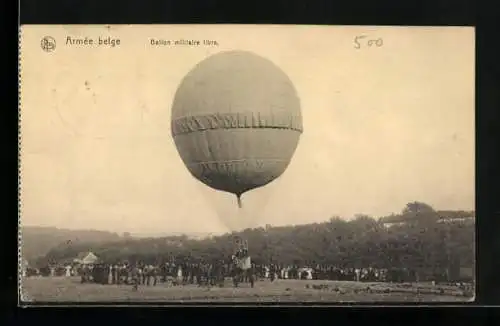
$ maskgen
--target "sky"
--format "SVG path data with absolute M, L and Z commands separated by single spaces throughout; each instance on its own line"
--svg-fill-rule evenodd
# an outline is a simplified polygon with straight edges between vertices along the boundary
M 222 232 L 267 224 L 276 225 L 301 224 L 325 221 L 334 216 L 350 218 L 356 214 L 379 216 L 400 212 L 408 201 L 423 201 L 438 209 L 474 210 L 474 200 L 474 29 L 467 27 L 417 27 L 214 25 L 207 26 L 129 25 L 97 26 L 22 26 L 21 42 L 21 224 L 76 229 L 92 229 L 149 234 L 176 232 Z M 207 187 L 192 177 L 178 155 L 170 132 L 170 112 L 174 94 L 181 80 L 199 62 L 210 55 L 227 50 L 247 50 L 271 60 L 290 77 L 300 98 L 304 130 L 293 158 L 285 173 L 270 184 L 243 195 L 243 210 L 238 210 L 234 196 Z M 170 40 L 216 40 L 218 46 L 152 46 L 150 38 Z M 67 38 L 120 39 L 120 45 L 67 45 Z M 53 53 L 42 50 L 41 39 L 51 35 L 57 43 Z M 383 39 L 383 46 L 368 46 L 367 40 Z

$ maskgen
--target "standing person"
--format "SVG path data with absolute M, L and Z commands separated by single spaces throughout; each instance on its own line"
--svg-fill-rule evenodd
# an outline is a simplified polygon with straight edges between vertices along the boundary
M 149 278 L 149 266 L 150 265 L 144 264 L 142 268 L 143 281 L 143 285 L 149 286 L 150 285 Z
M 209 285 L 211 286 L 215 286 L 217 283 L 217 271 L 216 262 L 214 262 L 209 264 L 208 269 Z
M 125 283 L 126 284 L 128 276 L 127 266 L 124 264 L 120 264 L 118 270 L 118 277 L 117 284 L 121 284 Z
M 224 264 L 225 266 L 225 264 L 223 260 L 221 260 L 216 263 L 216 272 L 215 270 L 216 276 L 216 284 L 222 287 L 224 286 L 225 272 Z
M 147 285 L 149 286 L 153 286 L 154 282 L 154 268 L 156 268 L 152 265 L 150 264 L 148 265 L 147 266 Z
M 360 280 L 360 274 L 361 272 L 359 268 L 357 268 L 354 270 L 355 276 L 356 283 L 357 282 L 361 281 Z
M 182 264 L 179 264 L 176 272 L 177 272 L 176 275 L 173 276 L 176 277 L 177 282 L 180 283 L 185 284 L 184 279 L 184 277 L 183 272 L 185 275 L 185 271 L 184 268 Z M 174 270 L 175 272 L 175 267 Z
M 195 263 L 193 270 L 193 283 L 196 282 L 199 286 L 201 284 L 202 272 L 202 263 L 200 262 L 196 262 L 198 263 Z M 195 278 L 197 280 L 195 281 L 194 281 Z
M 190 262 L 188 264 L 188 284 L 193 284 L 194 282 L 194 271 L 195 267 L 194 263 Z
M 108 280 L 109 274 L 109 268 L 108 270 L 106 263 L 105 265 L 104 263 L 100 265 L 100 276 L 101 284 L 106 284 Z
M 146 265 L 142 263 L 141 263 L 140 267 L 139 271 L 140 269 L 141 281 L 142 281 L 141 284 L 144 285 L 146 284 L 146 272 L 145 274 Z
M 190 266 L 190 284 L 194 284 L 195 283 L 196 275 L 197 264 L 193 262 Z
M 188 273 L 189 273 L 188 269 L 189 267 L 186 261 L 184 261 L 181 267 L 182 273 L 181 272 L 182 278 L 183 285 L 188 283 Z
M 81 274 L 81 283 L 85 283 L 87 280 L 87 276 L 88 270 L 86 266 L 82 266 L 84 267 L 81 267 L 80 276 Z
M 207 286 L 211 286 L 213 282 L 212 281 L 212 273 L 213 267 L 212 269 L 212 264 L 208 262 L 206 262 L 204 267 L 205 283 Z
M 199 286 L 203 285 L 203 281 L 205 272 L 205 264 L 202 262 L 201 262 L 197 264 L 196 269 L 196 281 L 198 285 Z
M 150 265 L 150 270 L 149 270 L 151 281 L 150 279 L 151 286 L 155 286 L 156 284 L 156 265 Z
M 153 266 L 153 286 L 156 286 L 157 285 L 160 272 L 159 267 L 157 266 Z
M 65 275 L 66 277 L 70 277 L 71 275 L 71 269 L 72 269 L 70 265 L 67 265 L 65 268 Z
M 120 269 L 121 269 L 119 264 L 115 264 L 114 266 L 114 270 L 115 282 L 114 284 L 119 284 L 120 275 L 121 273 L 120 274 Z
M 141 274 L 140 269 L 138 266 L 134 266 L 131 271 L 132 287 L 133 290 L 136 291 L 138 290 L 139 282 L 140 284 Z
M 188 284 L 193 284 L 194 282 L 194 263 L 190 262 L 188 264 Z
M 119 269 L 119 273 L 118 284 L 127 284 L 128 280 L 130 267 L 128 265 L 124 264 L 120 264 Z
M 269 275 L 270 277 L 270 281 L 273 282 L 274 282 L 276 274 L 276 266 L 273 264 L 271 264 L 269 269 L 270 269 Z
M 174 283 L 174 279 L 176 278 L 176 271 L 174 266 L 173 263 L 168 263 L 168 265 L 164 265 L 162 270 L 160 271 L 161 273 L 161 278 L 160 282 L 164 282 L 165 283 L 168 281 L 166 280 L 171 280 L 172 283 Z
M 116 263 L 115 265 L 111 264 L 110 265 L 111 280 L 111 284 L 116 284 Z
M 113 284 L 114 275 L 113 272 L 113 264 L 109 264 L 107 265 L 108 275 L 107 280 L 107 284 Z
M 151 265 L 147 265 L 147 284 L 148 286 L 152 286 L 154 282 L 154 266 L 150 264 Z

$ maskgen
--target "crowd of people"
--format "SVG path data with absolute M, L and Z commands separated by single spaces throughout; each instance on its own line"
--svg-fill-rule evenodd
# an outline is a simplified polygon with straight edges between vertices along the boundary
M 134 284 L 148 286 L 155 286 L 160 283 L 168 283 L 172 285 L 193 284 L 213 286 L 222 285 L 226 277 L 234 277 L 234 263 L 231 259 L 207 262 L 201 261 L 168 262 L 160 264 L 147 264 L 139 262 L 135 264 L 126 263 L 112 264 L 101 263 L 90 265 L 73 266 L 70 274 L 67 268 L 56 268 L 59 272 L 54 275 L 76 275 L 80 276 L 82 283 L 92 282 L 102 284 Z M 286 279 L 305 280 L 309 279 L 368 282 L 391 282 L 446 281 L 447 277 L 446 272 L 436 273 L 431 275 L 405 268 L 381 269 L 369 267 L 365 268 L 339 267 L 331 265 L 318 265 L 311 267 L 302 267 L 298 265 L 270 264 L 256 264 L 252 262 L 250 268 L 250 273 L 245 273 L 242 277 L 241 282 L 254 282 L 248 278 L 273 281 L 277 279 Z
M 123 263 L 119 264 L 99 264 L 82 266 L 79 273 L 82 279 L 82 283 L 88 282 L 92 282 L 104 284 L 133 284 L 149 286 L 155 286 L 159 283 L 169 282 L 173 285 L 184 284 L 215 285 L 220 282 L 228 273 L 228 266 L 222 262 L 208 263 L 201 262 L 199 263 L 179 263 L 177 264 L 168 262 L 160 265 L 145 264 L 140 262 L 136 264 Z
M 246 245 L 240 245 L 232 256 L 225 259 L 216 259 L 208 261 L 191 257 L 170 257 L 161 263 L 152 264 L 139 261 L 134 263 L 125 262 L 117 263 L 101 263 L 81 265 L 52 267 L 52 275 L 80 276 L 82 283 L 92 282 L 102 284 L 132 284 L 136 289 L 139 285 L 150 286 L 155 286 L 160 283 L 168 283 L 172 285 L 181 285 L 194 284 L 210 286 L 222 286 L 227 277 L 232 278 L 235 285 L 240 282 L 249 283 L 253 286 L 255 280 L 268 280 L 272 282 L 278 279 L 350 281 L 367 282 L 413 282 L 426 281 L 443 282 L 450 281 L 450 276 L 444 269 L 431 271 L 417 270 L 402 267 L 388 269 L 369 267 L 341 267 L 333 265 L 316 264 L 312 261 L 303 266 L 298 264 L 258 263 L 251 261 Z M 46 275 L 49 267 L 43 269 L 42 275 Z

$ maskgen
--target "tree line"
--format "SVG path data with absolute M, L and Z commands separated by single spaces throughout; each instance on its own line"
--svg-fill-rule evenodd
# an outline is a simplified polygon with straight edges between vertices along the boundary
M 76 243 L 59 245 L 38 261 L 38 265 L 52 263 L 70 261 L 83 251 L 91 251 L 104 261 L 112 263 L 126 260 L 130 262 L 140 261 L 153 264 L 168 261 L 174 257 L 181 259 L 189 257 L 195 260 L 211 260 L 229 257 L 233 252 L 234 236 L 247 239 L 252 260 L 257 264 L 279 264 L 308 266 L 327 265 L 349 268 L 373 267 L 378 268 L 405 268 L 423 271 L 434 272 L 455 266 L 474 267 L 474 249 L 475 225 L 473 216 L 474 212 L 436 211 L 424 203 L 414 202 L 407 205 L 400 214 L 392 216 L 389 221 L 405 222 L 389 226 L 386 218 L 376 219 L 366 215 L 359 215 L 348 221 L 335 216 L 326 222 L 302 225 L 274 227 L 266 226 L 199 240 L 190 239 L 186 236 L 123 240 L 100 244 Z M 443 216 L 442 212 L 446 212 L 450 216 Z

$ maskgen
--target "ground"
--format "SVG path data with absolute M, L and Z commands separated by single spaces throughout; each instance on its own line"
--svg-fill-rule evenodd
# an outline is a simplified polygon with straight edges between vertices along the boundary
M 253 289 L 247 284 L 243 284 L 238 288 L 233 288 L 229 279 L 223 288 L 216 287 L 210 288 L 195 285 L 179 286 L 169 286 L 165 284 L 160 284 L 156 286 L 140 286 L 136 292 L 128 285 L 115 285 L 81 284 L 79 278 L 53 277 L 35 277 L 23 279 L 22 285 L 23 301 L 64 302 L 64 301 L 83 302 L 108 301 L 131 302 L 189 302 L 272 302 L 276 303 L 283 302 L 389 302 L 464 302 L 472 300 L 472 293 L 466 294 L 456 286 L 434 286 L 428 283 L 410 284 L 366 283 L 341 281 L 303 280 L 278 280 L 272 283 L 268 280 L 258 281 Z

